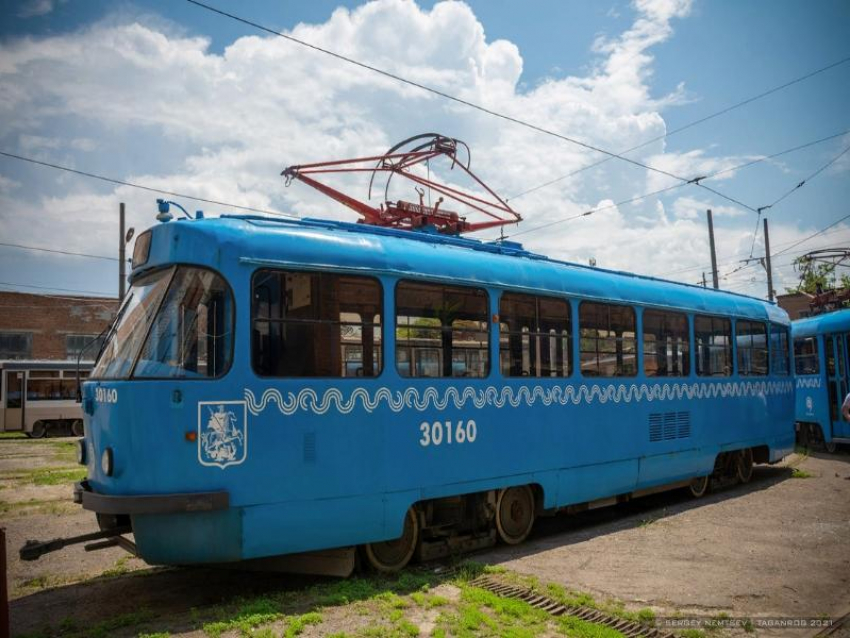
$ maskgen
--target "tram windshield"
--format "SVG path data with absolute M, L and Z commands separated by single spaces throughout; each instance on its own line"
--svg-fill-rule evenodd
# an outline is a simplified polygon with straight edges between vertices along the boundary
M 154 273 L 134 283 L 102 355 L 92 374 L 93 378 L 127 379 L 131 376 L 135 378 L 200 378 L 221 376 L 227 369 L 231 361 L 233 300 L 229 287 L 219 275 L 205 269 L 182 266 Z

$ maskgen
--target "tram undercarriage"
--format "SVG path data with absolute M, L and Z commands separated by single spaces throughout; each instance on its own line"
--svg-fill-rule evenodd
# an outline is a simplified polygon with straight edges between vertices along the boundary
M 519 544 L 527 538 L 537 517 L 577 513 L 626 502 L 639 497 L 680 488 L 687 489 L 692 497 L 699 498 L 712 491 L 751 481 L 753 474 L 753 464 L 768 462 L 767 448 L 759 447 L 721 453 L 716 457 L 713 472 L 709 475 L 597 500 L 544 510 L 542 489 L 537 485 L 526 485 L 418 502 L 408 510 L 401 538 L 351 547 L 246 560 L 218 565 L 227 568 L 347 577 L 360 566 L 380 572 L 394 572 L 404 568 L 410 561 L 422 562 L 454 556 L 487 548 L 500 541 L 506 544 Z M 117 545 L 131 553 L 136 554 L 135 544 L 126 536 L 132 533 L 131 516 L 99 513 L 97 519 L 101 531 L 70 538 L 47 541 L 30 541 L 19 551 L 22 560 L 36 560 L 41 556 L 73 544 L 85 543 L 87 552 Z

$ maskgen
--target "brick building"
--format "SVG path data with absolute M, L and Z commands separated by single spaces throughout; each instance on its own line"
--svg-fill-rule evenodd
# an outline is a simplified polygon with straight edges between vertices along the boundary
M 118 309 L 118 299 L 112 298 L 43 295 L 0 291 L 0 359 L 40 359 L 63 360 L 75 359 L 81 348 L 102 332 Z M 97 351 L 97 346 L 91 346 L 85 353 L 84 359 L 92 359 Z

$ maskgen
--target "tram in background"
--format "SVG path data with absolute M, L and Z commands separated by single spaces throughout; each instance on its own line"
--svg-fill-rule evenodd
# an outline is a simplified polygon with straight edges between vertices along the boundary
M 52 435 L 70 435 L 81 437 L 84 433 L 82 408 L 77 400 L 77 362 L 63 361 L 0 360 L 0 432 L 21 432 L 34 439 Z M 82 380 L 87 378 L 93 364 L 89 361 L 80 363 L 79 373 Z
M 841 310 L 792 322 L 794 348 L 796 387 L 796 418 L 798 439 L 802 445 L 822 445 L 828 452 L 834 452 L 838 444 L 850 444 L 850 424 L 841 416 L 841 406 L 848 392 L 848 375 L 850 371 L 850 310 Z
M 174 220 L 162 201 L 158 224 L 136 238 L 130 287 L 83 394 L 86 432 L 78 453 L 89 474 L 75 489 L 75 500 L 97 514 L 105 544 L 130 545 L 124 535 L 132 531 L 138 555 L 153 564 L 229 563 L 319 552 L 335 574 L 351 573 L 358 549 L 366 563 L 381 572 L 402 569 L 408 562 L 527 538 L 537 516 L 599 507 L 678 487 L 700 498 L 716 483 L 751 480 L 754 463 L 775 463 L 794 450 L 794 397 L 788 315 L 776 306 L 751 297 L 548 259 L 506 239 L 489 243 L 460 237 L 458 233 L 500 226 L 480 196 L 463 200 L 457 188 L 436 186 L 411 168 L 443 154 L 456 172 L 469 170 L 456 154 L 461 142 L 438 136 L 411 151 L 350 160 L 416 183 L 420 204 L 387 199 L 376 209 L 316 182 L 312 176 L 341 170 L 342 161 L 286 169 L 286 178 L 304 181 L 361 213 L 366 223 L 231 216 Z M 425 199 L 425 186 L 491 217 L 478 224 Z M 33 542 L 20 553 L 30 560 L 63 544 Z M 494 199 L 491 210 L 514 212 L 478 180 Z M 67 542 L 91 541 L 90 534 Z

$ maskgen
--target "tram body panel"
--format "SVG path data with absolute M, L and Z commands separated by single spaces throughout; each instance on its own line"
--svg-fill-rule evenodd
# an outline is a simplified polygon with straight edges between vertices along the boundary
M 785 314 L 756 300 L 525 257 L 508 258 L 436 241 L 403 238 L 397 233 L 344 232 L 337 229 L 229 219 L 165 224 L 153 228 L 148 259 L 133 273 L 134 280 L 173 263 L 208 268 L 225 277 L 234 298 L 233 349 L 229 367 L 218 379 L 97 379 L 84 384 L 89 485 L 96 493 L 119 496 L 227 492 L 229 508 L 209 512 L 132 514 L 132 525 L 140 553 L 150 563 L 223 562 L 399 538 L 406 510 L 418 501 L 528 484 L 540 485 L 544 508 L 556 508 L 616 496 L 710 474 L 718 452 L 764 446 L 772 463 L 793 450 L 793 380 L 788 376 L 710 378 L 690 374 L 676 378 L 649 378 L 639 366 L 634 376 L 611 378 L 582 377 L 577 345 L 571 348 L 572 375 L 564 378 L 508 378 L 499 374 L 499 330 L 491 321 L 488 353 L 490 372 L 486 378 L 405 378 L 396 370 L 394 291 L 399 280 L 423 278 L 484 288 L 490 316 L 498 316 L 500 292 L 511 289 L 569 299 L 572 342 L 578 343 L 579 304 L 586 299 L 636 306 L 638 333 L 644 307 L 671 308 L 690 316 L 703 311 L 788 325 Z M 263 378 L 252 369 L 252 276 L 260 268 L 297 269 L 364 274 L 379 279 L 382 291 L 383 367 L 377 378 Z M 210 428 L 238 433 L 229 446 L 206 449 Z M 107 447 L 113 451 L 112 476 L 105 475 L 100 461 Z
M 841 405 L 850 388 L 850 348 L 850 310 L 841 310 L 792 322 L 792 334 L 795 344 L 795 350 L 802 347 L 801 341 L 813 342 L 816 346 L 817 357 L 808 349 L 795 353 L 796 390 L 795 417 L 798 424 L 814 424 L 820 427 L 825 442 L 830 443 L 835 439 L 850 439 L 850 424 L 841 416 Z

